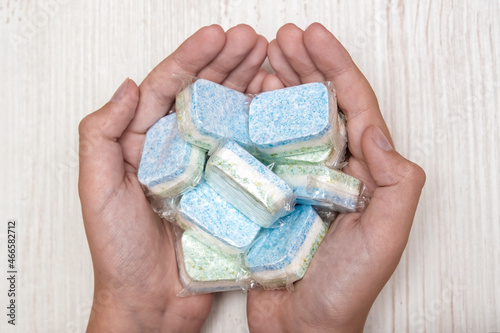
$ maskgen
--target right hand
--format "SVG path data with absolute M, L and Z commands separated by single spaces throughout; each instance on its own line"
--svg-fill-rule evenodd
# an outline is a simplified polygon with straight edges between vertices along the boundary
M 250 330 L 256 332 L 361 332 L 372 304 L 377 296 L 396 268 L 407 242 L 421 191 L 425 181 L 425 174 L 420 167 L 404 158 L 394 150 L 390 134 L 380 111 L 375 94 L 367 81 L 338 40 L 320 24 L 314 23 L 304 31 L 292 24 L 283 26 L 268 47 L 268 56 L 271 64 L 276 73 L 267 77 L 263 83 L 263 90 L 272 90 L 312 82 L 333 81 L 337 94 L 339 107 L 346 114 L 349 142 L 349 149 L 352 155 L 344 171 L 364 181 L 371 195 L 371 201 L 366 210 L 361 213 L 340 214 L 336 219 L 316 253 L 303 279 L 295 283 L 295 290 L 291 293 L 286 290 L 251 290 L 248 294 L 247 312 Z

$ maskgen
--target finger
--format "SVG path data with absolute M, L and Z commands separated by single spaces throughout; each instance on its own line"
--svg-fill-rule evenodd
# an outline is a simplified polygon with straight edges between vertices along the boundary
M 235 90 L 242 92 L 246 91 L 249 84 L 258 72 L 266 57 L 267 47 L 268 43 L 265 37 L 259 35 L 253 48 L 245 59 L 234 69 L 230 72 L 222 83 L 223 85 Z
M 263 80 L 262 85 L 262 91 L 271 91 L 273 90 L 285 88 L 284 84 L 278 76 L 277 74 L 270 74 Z
M 325 80 L 325 78 L 315 65 L 308 53 L 304 45 L 303 38 L 304 32 L 294 24 L 290 23 L 280 28 L 278 31 L 276 39 L 281 50 L 288 63 L 298 75 L 302 84 L 313 82 L 321 82 Z
M 279 45 L 276 39 L 269 43 L 267 52 L 270 64 L 273 69 L 285 86 L 293 86 L 298 85 L 301 83 L 299 75 L 295 71 L 288 62 Z
M 172 74 L 195 76 L 217 56 L 223 48 L 226 40 L 226 35 L 220 26 L 214 25 L 207 27 L 203 27 L 185 41 L 169 56 L 158 65 L 146 78 L 140 86 L 140 99 L 136 114 L 134 118 L 120 140 L 124 149 L 124 158 L 132 167 L 137 168 L 146 131 L 160 118 L 168 113 L 182 84 L 181 80 Z
M 257 73 L 252 80 L 248 85 L 246 92 L 247 93 L 252 94 L 256 94 L 262 92 L 262 86 L 264 81 L 269 74 L 266 69 L 262 68 L 260 68 Z
M 253 49 L 257 42 L 258 37 L 254 29 L 247 25 L 242 24 L 229 29 L 226 33 L 227 39 L 224 47 L 218 56 L 203 69 L 198 74 L 199 77 L 215 82 L 220 83 L 247 57 Z
M 304 44 L 308 53 L 316 66 L 324 75 L 326 79 L 333 82 L 336 89 L 339 107 L 346 114 L 349 137 L 349 148 L 352 154 L 358 158 L 363 159 L 361 148 L 361 137 L 365 130 L 370 126 L 376 126 L 380 128 L 391 143 L 392 141 L 388 129 L 380 111 L 376 97 L 369 83 L 354 63 L 346 50 L 340 43 L 328 30 L 318 23 L 314 23 L 308 27 L 304 33 Z
M 139 97 L 139 91 L 137 86 L 131 79 L 126 79 L 109 102 L 100 109 L 87 116 L 81 121 L 79 126 L 80 162 L 79 187 L 82 200 L 95 200 L 100 203 L 122 183 L 124 175 L 124 167 L 122 149 L 118 140 L 135 115 Z M 100 197 L 87 196 L 88 193 L 96 193 L 95 189 L 99 189 Z M 111 186 L 101 186 L 105 183 Z
M 202 28 L 190 37 L 175 51 L 158 65 L 146 78 L 140 86 L 141 98 L 136 116 L 130 125 L 128 130 L 143 134 L 160 118 L 168 112 L 173 102 L 180 87 L 181 82 L 176 78 L 171 77 L 174 74 L 196 76 L 201 70 L 216 58 L 223 48 L 226 41 L 225 33 L 220 26 L 214 25 Z
M 372 126 L 365 131 L 362 138 L 362 148 L 368 168 L 377 185 L 370 202 L 360 221 L 367 239 L 367 245 L 379 252 L 382 251 L 384 257 L 391 256 L 398 260 L 407 242 L 417 205 L 425 180 L 425 173 L 419 166 L 407 160 L 395 151 L 383 133 L 379 128 Z

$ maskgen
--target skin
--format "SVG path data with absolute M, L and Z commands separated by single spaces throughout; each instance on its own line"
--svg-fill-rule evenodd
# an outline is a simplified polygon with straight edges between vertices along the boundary
M 176 94 L 181 87 L 181 81 L 172 77 L 172 74 L 195 76 L 209 79 L 240 91 L 259 92 L 263 78 L 260 68 L 266 56 L 267 40 L 247 25 L 239 25 L 225 32 L 216 25 L 200 29 L 154 69 L 138 88 L 132 80 L 127 79 L 107 104 L 82 120 L 79 127 L 80 139 L 80 162 L 79 191 L 85 228 L 92 257 L 95 277 L 94 300 L 87 332 L 195 332 L 200 330 L 210 310 L 214 295 L 204 295 L 185 298 L 175 297 L 182 287 L 179 281 L 174 248 L 175 239 L 171 222 L 160 219 L 152 210 L 137 179 L 137 171 L 141 151 L 147 129 L 170 110 Z
M 108 104 L 83 119 L 80 125 L 80 167 L 79 188 L 84 222 L 94 267 L 95 278 L 94 301 L 88 327 L 88 332 L 196 332 L 200 330 L 210 311 L 214 295 L 201 295 L 185 298 L 175 296 L 182 288 L 178 278 L 172 225 L 153 213 L 137 179 L 137 169 L 147 129 L 170 110 L 181 84 L 172 74 L 196 76 L 212 80 L 243 92 L 255 93 L 309 82 L 331 80 L 335 84 L 339 105 L 348 118 L 349 149 L 352 154 L 345 171 L 366 182 L 371 201 L 365 212 L 340 215 L 330 229 L 303 279 L 295 284 L 295 292 L 253 290 L 249 292 L 247 308 L 250 330 L 256 332 L 303 332 L 326 331 L 361 332 L 372 303 L 397 266 L 407 242 L 417 204 L 426 177 L 422 169 L 396 152 L 371 87 L 339 42 L 322 25 L 315 23 L 304 31 L 289 23 L 278 31 L 277 38 L 270 43 L 248 26 L 242 24 L 225 32 L 218 26 L 205 27 L 199 30 L 153 70 L 139 87 L 127 78 Z M 267 55 L 276 74 L 269 74 L 260 66 Z
M 394 150 L 390 134 L 381 114 L 375 94 L 367 81 L 338 40 L 319 23 L 311 24 L 304 32 L 293 24 L 284 25 L 278 32 L 276 39 L 270 42 L 268 49 L 269 62 L 277 73 L 266 77 L 263 83 L 263 90 L 276 89 L 311 82 L 331 80 L 336 88 L 339 106 L 346 116 L 348 125 L 349 149 L 352 155 L 344 171 L 364 181 L 372 198 L 369 205 L 364 212 L 340 215 L 334 222 L 312 261 L 305 277 L 294 285 L 294 292 L 253 290 L 249 292 L 247 308 L 250 331 L 255 332 L 362 332 L 369 311 L 375 299 L 396 268 L 407 242 L 420 194 L 425 181 L 425 174 L 420 167 L 404 158 Z

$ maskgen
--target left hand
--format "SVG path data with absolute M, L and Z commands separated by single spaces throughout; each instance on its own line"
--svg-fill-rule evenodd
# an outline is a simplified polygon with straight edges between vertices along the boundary
M 94 301 L 88 327 L 89 332 L 123 331 L 130 332 L 165 331 L 199 331 L 210 311 L 214 295 L 203 295 L 185 298 L 175 297 L 182 287 L 179 281 L 174 248 L 175 241 L 171 223 L 160 219 L 152 210 L 137 179 L 137 170 L 147 130 L 170 110 L 181 83 L 172 74 L 189 75 L 208 79 L 240 91 L 255 93 L 260 91 L 262 81 L 268 73 L 259 69 L 266 56 L 267 41 L 247 25 L 239 25 L 225 32 L 216 25 L 200 29 L 154 69 L 138 88 L 133 81 L 127 79 L 110 101 L 99 110 L 85 117 L 80 124 L 80 164 L 79 187 L 84 223 L 93 262 L 95 280 Z

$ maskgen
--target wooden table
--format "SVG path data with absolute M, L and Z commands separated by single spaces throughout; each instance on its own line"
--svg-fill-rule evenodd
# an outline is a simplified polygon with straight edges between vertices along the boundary
M 81 332 L 86 326 L 92 298 L 93 280 L 91 261 L 83 227 L 77 190 L 78 159 L 77 128 L 80 119 L 106 102 L 126 76 L 140 82 L 151 69 L 187 37 L 203 25 L 218 23 L 226 29 L 239 23 L 248 23 L 271 41 L 280 25 L 291 21 L 303 28 L 315 21 L 321 22 L 338 36 L 372 84 L 399 151 L 422 166 L 427 171 L 427 180 L 408 246 L 396 271 L 374 304 L 366 325 L 366 332 L 500 332 L 500 149 L 500 25 L 500 2 L 495 0 L 460 1 L 326 1 L 244 0 L 208 1 L 151 1 L 113 0 L 108 2 L 59 0 L 29 1 L 4 0 L 0 4 L 0 83 L 1 189 L 0 268 L 6 274 L 7 220 L 17 218 L 18 306 L 17 327 L 7 326 L 5 314 L 0 321 L 0 332 Z M 239 292 L 219 295 L 203 332 L 246 332 L 245 296 Z M 0 303 L 5 312 L 8 285 L 3 273 L 0 282 Z

